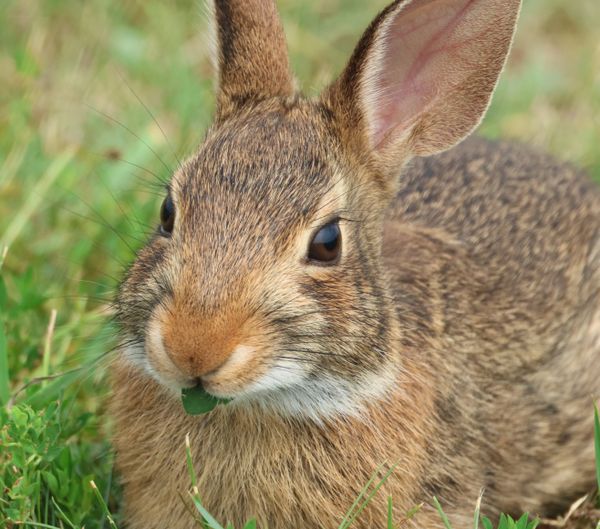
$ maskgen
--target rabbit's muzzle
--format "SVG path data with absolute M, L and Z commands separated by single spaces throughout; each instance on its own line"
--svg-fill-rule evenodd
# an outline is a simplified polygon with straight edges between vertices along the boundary
M 265 372 L 264 361 L 269 349 L 261 342 L 256 330 L 257 325 L 244 311 L 229 309 L 220 310 L 214 314 L 205 314 L 186 305 L 180 305 L 174 301 L 161 304 L 154 311 L 146 331 L 146 348 L 147 359 L 153 374 L 167 386 L 177 389 L 191 386 L 199 382 L 210 392 L 218 396 L 230 397 L 245 389 Z
M 226 362 L 239 343 L 239 322 L 235 316 L 228 318 L 216 318 L 208 319 L 181 311 L 164 313 L 159 324 L 162 331 L 164 350 L 171 360 L 180 371 L 187 376 L 196 379 L 215 371 Z

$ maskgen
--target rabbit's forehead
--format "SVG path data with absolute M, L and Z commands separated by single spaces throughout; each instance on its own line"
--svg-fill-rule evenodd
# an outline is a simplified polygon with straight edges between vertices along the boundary
M 225 228 L 240 234 L 260 231 L 263 237 L 283 235 L 314 214 L 323 196 L 331 185 L 336 173 L 330 145 L 318 121 L 313 117 L 302 114 L 274 112 L 230 123 L 211 133 L 197 155 L 191 159 L 173 181 L 173 190 L 182 218 L 182 229 L 189 229 L 197 233 L 200 226 L 208 233 L 220 231 Z

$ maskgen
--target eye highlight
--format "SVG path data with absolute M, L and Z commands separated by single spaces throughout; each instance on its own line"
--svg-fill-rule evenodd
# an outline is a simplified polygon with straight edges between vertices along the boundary
M 175 207 L 170 194 L 163 200 L 160 211 L 160 231 L 161 235 L 166 236 L 170 236 L 173 230 L 175 218 Z
M 311 240 L 308 251 L 308 260 L 314 263 L 332 265 L 338 262 L 341 251 L 341 232 L 338 220 L 336 220 L 327 224 L 318 230 Z

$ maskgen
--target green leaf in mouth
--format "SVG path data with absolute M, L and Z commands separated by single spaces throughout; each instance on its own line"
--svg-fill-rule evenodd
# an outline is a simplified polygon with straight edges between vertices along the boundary
M 192 415 L 198 415 L 210 412 L 219 404 L 227 404 L 232 399 L 225 399 L 214 396 L 208 393 L 200 385 L 189 388 L 184 388 L 182 391 L 182 404 L 187 414 Z

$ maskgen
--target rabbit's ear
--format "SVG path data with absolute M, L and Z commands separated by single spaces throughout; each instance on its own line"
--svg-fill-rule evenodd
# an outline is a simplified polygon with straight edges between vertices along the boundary
M 384 163 L 393 164 L 402 156 L 427 155 L 445 150 L 456 144 L 478 125 L 487 108 L 510 47 L 521 0 L 400 0 L 393 3 L 378 16 L 364 34 L 342 75 L 325 94 L 348 137 L 358 139 Z
M 289 62 L 285 38 L 274 0 L 210 0 L 214 16 L 216 53 L 214 57 L 218 74 L 217 103 L 217 119 L 221 119 L 237 107 L 251 100 L 257 100 L 277 96 L 286 96 L 294 93 L 294 81 L 289 69 Z

